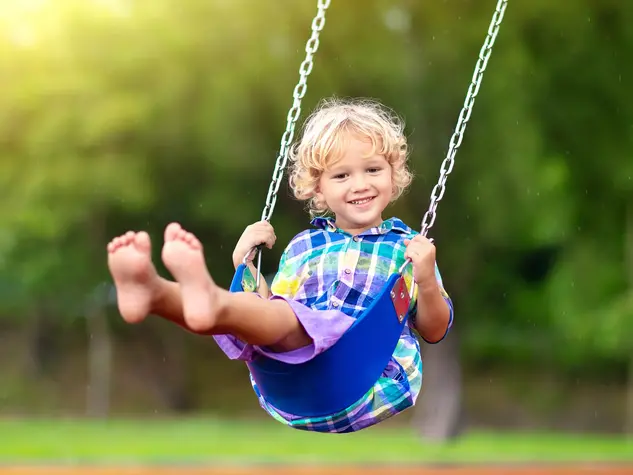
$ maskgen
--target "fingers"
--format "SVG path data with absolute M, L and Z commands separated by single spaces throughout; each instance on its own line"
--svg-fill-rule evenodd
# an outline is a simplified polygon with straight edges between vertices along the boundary
M 264 245 L 271 250 L 276 241 L 276 236 L 274 232 L 274 229 L 268 221 L 263 220 L 248 226 L 244 233 L 248 240 L 248 243 L 253 247 L 261 245 Z
M 434 246 L 432 237 L 431 239 L 427 238 L 419 234 L 410 239 L 404 239 L 403 243 L 404 241 L 405 246 L 409 247 L 411 245 L 419 246 L 420 245 L 424 246 L 429 244 Z
M 413 261 L 418 261 L 425 258 L 427 256 L 435 254 L 435 247 L 431 240 L 419 234 L 410 239 L 406 239 L 403 241 L 406 247 L 404 257 Z

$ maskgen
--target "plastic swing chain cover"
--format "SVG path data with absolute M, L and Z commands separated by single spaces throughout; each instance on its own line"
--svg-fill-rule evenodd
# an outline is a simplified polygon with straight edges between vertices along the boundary
M 373 303 L 332 347 L 307 362 L 299 364 L 289 364 L 261 356 L 248 363 L 248 367 L 261 393 L 272 406 L 284 412 L 305 417 L 317 417 L 335 414 L 347 408 L 366 394 L 380 377 L 389 362 L 406 323 L 410 300 L 404 280 L 399 274 L 393 274 Z M 246 267 L 242 265 L 237 270 L 230 288 L 232 292 L 243 291 L 242 280 Z
M 408 313 L 410 304 L 410 298 L 408 290 L 405 282 L 403 278 L 399 278 L 390 293 L 390 296 L 393 303 L 394 307 L 398 320 L 402 323 L 406 317 Z
M 243 291 L 248 292 L 255 292 L 257 289 L 257 283 L 256 279 L 252 274 L 249 268 L 245 266 L 243 272 L 241 280 L 241 284 Z

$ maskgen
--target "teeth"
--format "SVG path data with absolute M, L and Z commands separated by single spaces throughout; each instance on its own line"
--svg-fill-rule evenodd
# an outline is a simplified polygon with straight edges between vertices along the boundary
M 371 201 L 372 198 L 366 198 L 368 199 L 353 201 L 350 202 L 353 204 L 363 204 L 368 202 Z

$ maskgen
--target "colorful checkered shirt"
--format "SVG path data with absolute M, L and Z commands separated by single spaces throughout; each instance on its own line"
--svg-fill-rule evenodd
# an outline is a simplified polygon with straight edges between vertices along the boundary
M 396 217 L 383 221 L 381 225 L 354 236 L 336 227 L 332 218 L 315 218 L 311 224 L 317 228 L 304 231 L 293 238 L 282 255 L 278 271 L 271 286 L 271 293 L 293 299 L 315 310 L 339 310 L 356 319 L 373 301 L 393 273 L 397 272 L 404 262 L 404 239 L 418 234 Z M 409 314 L 409 325 L 405 326 L 388 366 L 373 387 L 358 401 L 341 412 L 324 417 L 309 418 L 283 413 L 267 403 L 258 390 L 255 382 L 251 377 L 251 383 L 262 407 L 276 420 L 298 429 L 321 432 L 352 432 L 368 427 L 399 413 L 413 405 L 420 391 L 422 380 L 422 365 L 419 342 L 412 332 L 412 321 L 416 311 L 417 291 L 414 291 Z M 453 318 L 452 303 L 443 288 L 440 274 L 436 266 L 436 275 L 445 298 L 450 308 L 450 328 Z M 412 283 L 412 265 L 404 269 L 404 277 L 409 289 Z

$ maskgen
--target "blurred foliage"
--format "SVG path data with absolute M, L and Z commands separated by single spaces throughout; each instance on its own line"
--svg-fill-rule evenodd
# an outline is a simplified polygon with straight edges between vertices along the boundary
M 243 227 L 259 219 L 273 167 L 316 2 L 255 2 L 243 0 L 98 0 L 8 1 L 0 22 L 0 311 L 16 326 L 25 325 L 25 317 L 44 307 L 61 319 L 79 317 L 94 289 L 107 280 L 104 246 L 111 237 L 128 229 L 148 229 L 158 249 L 163 227 L 176 219 L 202 237 L 213 276 L 226 286 L 232 274 L 230 255 Z M 537 1 L 510 3 L 432 233 L 439 244 L 439 265 L 456 305 L 456 331 L 462 333 L 464 358 L 469 363 L 555 367 L 568 374 L 623 375 L 633 352 L 633 278 L 629 278 L 633 230 L 627 230 L 627 213 L 633 213 L 633 51 L 633 2 L 579 0 L 573 4 Z M 390 210 L 415 227 L 424 212 L 461 105 L 495 2 L 456 0 L 429 2 L 367 0 L 359 10 L 357 2 L 332 2 L 303 107 L 303 115 L 326 95 L 377 97 L 406 118 L 416 179 L 410 192 Z M 272 221 L 282 244 L 308 224 L 307 215 L 284 186 Z M 282 245 L 264 256 L 265 267 L 273 273 Z

